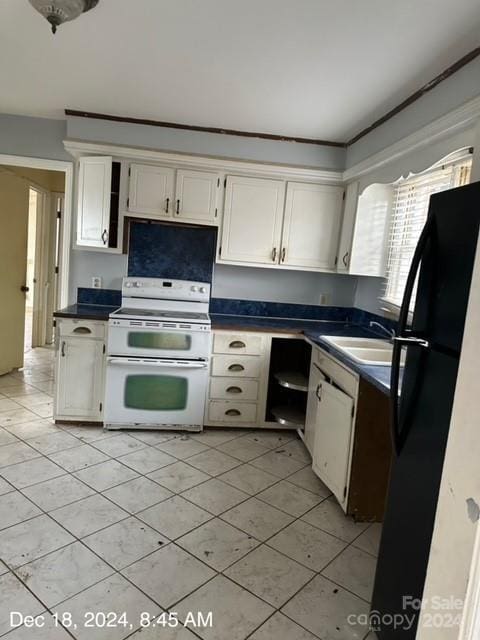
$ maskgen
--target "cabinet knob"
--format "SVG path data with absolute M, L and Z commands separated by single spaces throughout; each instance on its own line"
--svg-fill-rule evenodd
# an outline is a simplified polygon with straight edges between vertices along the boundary
M 169 205 L 170 199 L 168 198 L 166 198 L 166 203 L 165 212 L 168 213 L 169 211 Z
M 237 340 L 236 340 L 229 343 L 229 348 L 237 349 L 238 348 L 245 348 L 246 346 L 246 345 L 243 341 Z
M 348 265 L 348 260 L 349 252 L 347 251 L 344 255 L 342 259 L 344 266 L 347 267 Z
M 101 237 L 102 240 L 104 245 L 106 245 L 108 240 L 108 233 L 106 229 L 105 229 L 102 234 Z
M 275 262 L 276 260 L 277 253 L 277 249 L 275 246 L 272 250 L 272 261 Z
M 81 327 L 76 327 L 73 331 L 73 333 L 80 334 L 90 334 L 92 333 L 91 328 L 79 326 Z
M 242 393 L 242 389 L 240 387 L 236 386 L 228 386 L 226 390 L 227 393 L 237 394 Z
M 177 199 L 176 204 L 176 214 L 179 215 L 180 211 L 180 199 Z
M 62 341 L 61 346 L 61 356 L 64 357 L 65 357 L 65 341 Z
M 286 252 L 286 248 L 284 247 L 282 249 L 281 260 L 282 264 L 285 260 Z
M 226 411 L 225 410 L 225 415 L 230 416 L 240 416 L 241 414 L 241 412 L 237 409 L 230 409 Z
M 229 371 L 244 371 L 244 366 L 240 364 L 236 363 L 235 364 L 231 364 L 228 368 Z

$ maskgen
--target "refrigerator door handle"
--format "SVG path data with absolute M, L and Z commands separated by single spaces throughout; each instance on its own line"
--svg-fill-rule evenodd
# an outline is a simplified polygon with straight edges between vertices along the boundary
M 393 347 L 390 386 L 390 406 L 392 443 L 395 456 L 399 455 L 403 444 L 399 428 L 399 417 L 398 413 L 399 405 L 399 385 L 401 352 L 402 346 L 419 346 L 425 348 L 429 347 L 428 341 L 421 338 L 408 335 L 407 324 L 411 300 L 417 275 L 428 240 L 433 228 L 433 217 L 428 217 L 420 236 L 412 260 L 406 282 L 404 294 L 399 315 L 397 336 L 393 340 Z

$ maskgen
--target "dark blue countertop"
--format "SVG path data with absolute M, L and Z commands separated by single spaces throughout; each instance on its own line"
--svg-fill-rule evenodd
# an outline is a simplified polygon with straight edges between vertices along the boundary
M 330 321 L 262 317 L 239 315 L 233 315 L 211 314 L 212 328 L 236 331 L 261 331 L 265 332 L 298 334 L 303 335 L 312 343 L 317 345 L 386 394 L 390 391 L 390 366 L 361 365 L 329 342 L 322 339 L 322 335 L 335 336 L 378 338 L 385 337 L 361 325 Z M 77 303 L 55 312 L 53 317 L 100 320 L 108 320 L 109 314 L 116 310 L 118 306 L 113 306 Z
M 257 317 L 247 316 L 236 316 L 211 314 L 212 324 L 212 329 L 227 329 L 239 331 L 244 330 L 257 331 L 293 333 L 303 334 L 309 341 L 323 349 L 373 385 L 385 394 L 389 394 L 390 388 L 390 377 L 391 367 L 379 365 L 363 365 L 357 362 L 329 342 L 322 339 L 323 335 L 368 338 L 385 338 L 385 336 L 360 325 L 340 322 Z
M 79 319 L 108 320 L 109 314 L 118 309 L 118 306 L 112 306 L 76 303 L 54 312 L 53 317 Z

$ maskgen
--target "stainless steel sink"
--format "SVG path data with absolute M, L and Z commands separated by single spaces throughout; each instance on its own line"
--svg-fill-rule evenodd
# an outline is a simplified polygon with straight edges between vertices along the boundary
M 343 352 L 358 363 L 368 365 L 391 366 L 392 359 L 393 345 L 387 340 L 372 338 L 360 338 L 337 336 L 321 336 L 323 340 L 327 341 Z M 405 360 L 405 354 L 402 354 L 401 364 L 403 367 Z

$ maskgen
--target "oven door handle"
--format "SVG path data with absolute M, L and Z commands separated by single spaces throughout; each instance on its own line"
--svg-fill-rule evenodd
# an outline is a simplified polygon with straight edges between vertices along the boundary
M 109 357 L 107 360 L 108 364 L 116 365 L 117 364 L 127 366 L 134 366 L 136 365 L 160 368 L 197 369 L 204 369 L 209 365 L 205 362 L 191 362 L 175 361 L 147 360 L 127 358 L 121 358 Z

